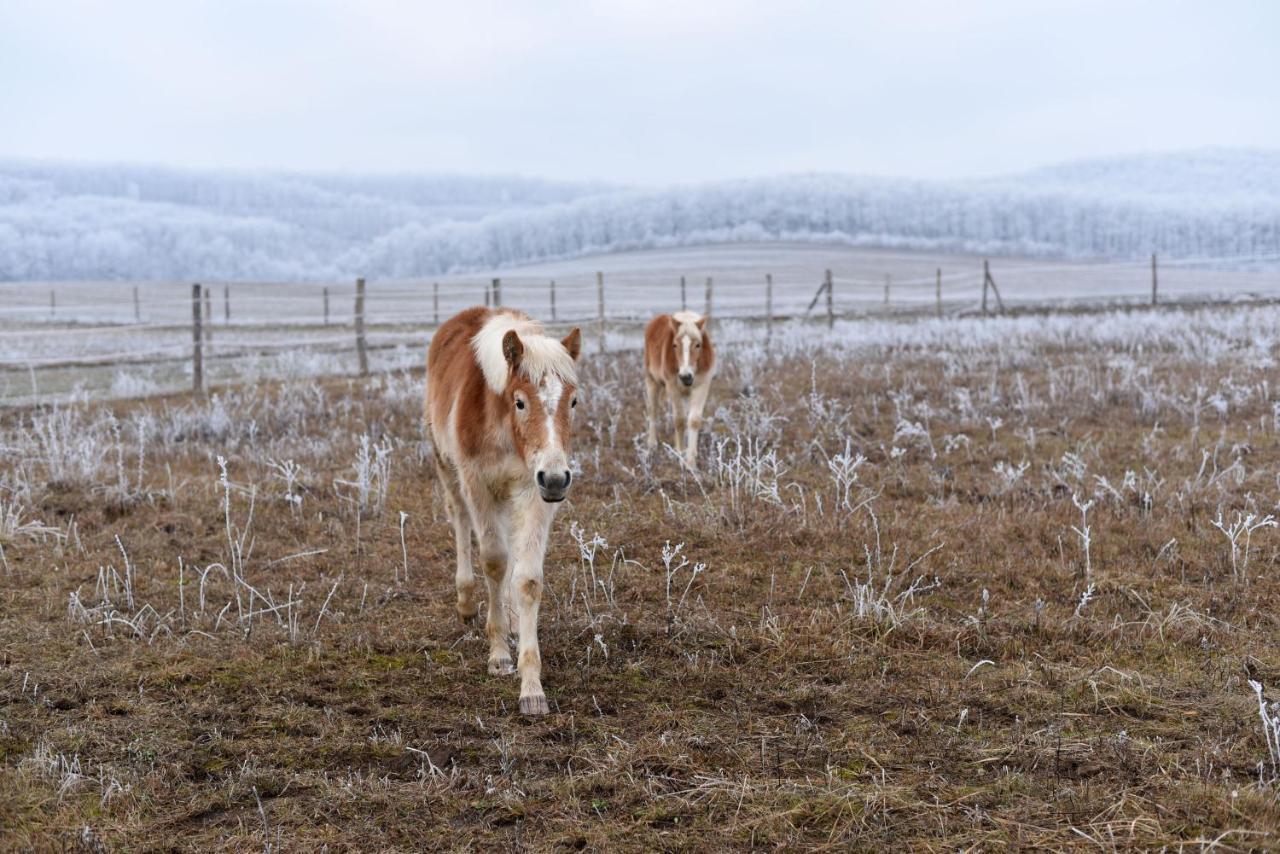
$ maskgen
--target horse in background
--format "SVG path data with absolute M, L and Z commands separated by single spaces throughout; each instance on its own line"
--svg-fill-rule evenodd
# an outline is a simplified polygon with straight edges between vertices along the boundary
M 476 539 L 488 594 L 487 634 L 489 645 L 488 672 L 498 675 L 520 672 L 519 710 L 525 715 L 544 715 L 550 710 L 542 687 L 537 624 L 543 585 L 543 565 L 550 527 L 559 503 L 567 496 L 572 479 L 568 461 L 578 390 L 577 362 L 581 351 L 581 332 L 575 327 L 562 341 L 546 336 L 537 321 L 518 311 L 477 307 L 463 311 L 440 326 L 431 342 L 427 358 L 426 421 L 455 534 L 457 611 L 465 622 L 477 617 L 476 584 L 472 564 L 472 536 Z M 518 628 L 518 663 L 514 668 L 508 643 L 507 590 L 515 599 Z
M 706 318 L 694 312 L 683 311 L 673 314 L 661 314 L 646 325 L 644 354 L 648 432 L 648 445 L 655 447 L 658 441 L 656 424 L 659 390 L 665 389 L 672 410 L 675 432 L 675 447 L 690 468 L 696 468 L 698 435 L 703 422 L 703 413 L 716 367 L 714 348 L 706 328 Z

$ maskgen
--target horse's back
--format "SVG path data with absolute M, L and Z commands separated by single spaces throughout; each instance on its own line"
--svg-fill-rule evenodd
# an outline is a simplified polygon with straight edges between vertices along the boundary
M 655 317 L 646 325 L 644 339 L 644 358 L 646 370 L 656 378 L 660 378 L 667 372 L 665 356 L 672 343 L 673 337 L 671 314 L 660 314 Z
M 445 422 L 455 400 L 469 387 L 481 373 L 470 342 L 494 312 L 490 308 L 479 306 L 464 310 L 441 325 L 433 336 L 427 354 L 427 370 L 424 412 L 428 428 L 434 438 L 442 438 L 447 431 Z

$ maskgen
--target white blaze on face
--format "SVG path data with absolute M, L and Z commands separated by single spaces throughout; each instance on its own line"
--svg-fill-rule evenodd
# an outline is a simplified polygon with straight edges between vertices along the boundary
M 692 374 L 694 372 L 690 357 L 692 346 L 692 338 L 687 334 L 681 334 L 681 346 L 680 373 L 685 373 Z
M 562 450 L 559 437 L 557 433 L 555 417 L 564 388 L 563 380 L 552 374 L 546 374 L 540 384 L 538 393 L 545 412 L 547 432 L 547 440 L 546 447 L 548 451 L 557 451 Z
M 564 381 L 554 374 L 549 373 L 544 375 L 538 386 L 538 396 L 544 410 L 546 422 L 546 441 L 542 448 L 538 449 L 532 461 L 532 468 L 535 473 L 540 470 L 549 472 L 556 472 L 568 469 L 567 456 L 564 449 L 563 440 L 557 431 L 556 415 L 565 387 Z

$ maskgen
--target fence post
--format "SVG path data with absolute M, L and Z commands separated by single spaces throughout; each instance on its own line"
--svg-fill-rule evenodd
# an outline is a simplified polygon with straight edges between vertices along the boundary
M 990 281 L 988 260 L 984 258 L 984 269 L 981 305 L 982 313 L 985 317 L 988 313 L 988 282 Z
M 439 326 L 439 286 L 438 282 L 433 282 L 433 319 L 434 325 Z
M 323 288 L 323 309 L 324 325 L 327 326 L 330 324 L 329 297 L 329 289 L 327 286 Z
M 773 327 L 773 281 L 771 273 L 766 273 L 766 345 L 771 341 Z
M 605 352 L 605 306 L 603 273 L 598 271 L 597 276 L 598 320 L 598 350 L 601 354 Z
M 683 311 L 687 310 L 686 280 L 686 276 L 681 276 L 680 281 L 681 305 L 681 310 Z
M 890 304 L 891 275 L 887 274 L 885 278 L 884 293 L 884 304 L 887 309 Z
M 937 267 L 936 276 L 936 313 L 938 318 L 941 318 L 943 314 L 942 305 L 942 282 L 941 269 Z
M 824 286 L 826 293 L 826 302 L 828 329 L 833 328 L 834 322 L 834 312 L 833 281 L 831 269 L 825 269 Z
M 1157 258 L 1156 253 L 1152 253 L 1151 260 L 1151 305 L 1155 306 L 1158 300 L 1157 281 Z
M 484 288 L 484 304 L 486 308 L 491 307 L 491 285 L 486 284 Z
M 554 278 L 550 282 L 550 307 L 551 319 L 553 323 L 557 321 L 556 292 L 556 284 Z
M 134 306 L 135 322 L 140 322 L 140 311 L 139 290 L 136 284 L 133 288 L 133 300 Z
M 229 324 L 231 317 L 229 291 L 229 285 L 224 285 L 224 323 Z
M 704 316 L 709 320 L 712 314 L 713 298 L 713 280 L 711 276 L 707 276 L 705 286 L 705 307 Z
M 206 344 L 211 344 L 213 330 L 211 290 L 208 286 L 203 287 L 204 307 L 204 321 L 203 325 L 205 340 Z
M 1005 309 L 1003 303 L 1002 298 L 993 277 L 990 274 L 988 261 L 984 258 L 984 313 L 986 302 L 986 292 L 988 285 L 995 296 L 999 312 L 1003 314 Z
M 493 298 L 493 305 L 495 308 L 502 306 L 501 293 L 501 285 L 499 277 L 492 280 Z
M 356 283 L 355 308 L 355 322 L 356 342 L 360 376 L 367 376 L 369 372 L 365 333 L 365 278 L 357 278 Z
M 202 287 L 197 283 L 192 286 L 193 375 L 193 393 L 202 394 L 204 389 L 203 372 L 202 298 Z
M 55 291 L 51 289 L 50 292 L 50 319 L 54 318 L 56 314 L 56 296 Z

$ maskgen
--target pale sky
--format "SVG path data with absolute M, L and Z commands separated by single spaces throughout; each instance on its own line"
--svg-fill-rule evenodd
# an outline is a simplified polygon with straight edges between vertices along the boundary
M 1130 2 L 1123 0 L 892 0 L 888 2 L 732 2 L 728 0 L 489 2 L 186 0 L 0 0 L 0 156 L 216 167 L 508 174 L 657 184 L 817 170 L 922 177 L 958 177 L 1009 172 L 1070 158 L 1218 145 L 1280 148 L 1280 2 L 1257 0 Z

